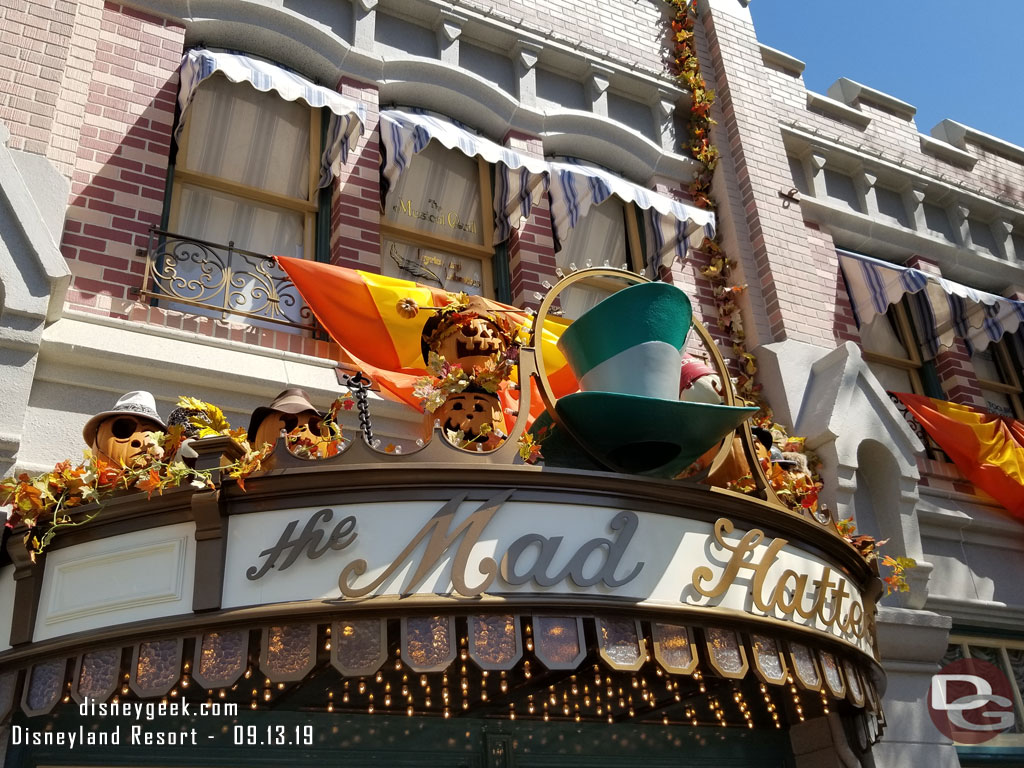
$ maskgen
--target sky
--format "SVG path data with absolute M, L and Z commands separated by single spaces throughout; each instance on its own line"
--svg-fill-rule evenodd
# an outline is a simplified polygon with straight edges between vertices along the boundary
M 943 119 L 951 119 L 1019 146 L 1024 146 L 1024 5 L 1024 0 L 885 0 L 873 3 L 856 3 L 845 0 L 752 0 L 749 7 L 760 42 L 805 62 L 804 80 L 808 89 L 823 94 L 838 79 L 844 76 L 916 106 L 917 130 L 926 134 Z

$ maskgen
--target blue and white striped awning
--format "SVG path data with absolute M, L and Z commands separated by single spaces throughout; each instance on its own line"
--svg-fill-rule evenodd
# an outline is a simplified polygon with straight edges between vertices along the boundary
M 684 260 L 690 248 L 699 248 L 705 240 L 713 238 L 715 233 L 715 218 L 713 212 L 697 208 L 623 179 L 606 170 L 574 160 L 549 163 L 550 182 L 551 216 L 556 237 L 563 243 L 570 235 L 572 230 L 587 213 L 592 205 L 598 205 L 614 195 L 626 203 L 632 203 L 645 212 L 649 259 L 656 275 L 661 264 L 674 257 Z
M 903 267 L 858 254 L 839 250 L 838 255 L 853 308 L 862 323 L 870 323 L 876 315 L 885 314 L 889 306 L 900 301 L 905 294 L 911 296 L 911 307 L 917 329 L 921 335 L 925 354 L 932 358 L 941 347 L 949 348 L 956 338 L 962 338 L 970 350 L 983 350 L 992 342 L 997 342 L 1007 333 L 1015 333 L 1024 321 L 1024 303 L 975 289 L 916 269 Z
M 381 112 L 381 140 L 385 150 L 384 174 L 389 184 L 394 184 L 415 153 L 422 151 L 433 138 L 449 149 L 456 149 L 471 157 L 478 156 L 495 166 L 494 208 L 496 219 L 494 243 L 503 242 L 546 191 L 550 195 L 552 221 L 557 239 L 563 243 L 591 208 L 613 195 L 644 210 L 648 218 L 648 248 L 655 271 L 671 252 L 683 259 L 688 249 L 698 247 L 714 234 L 714 214 L 679 202 L 667 196 L 632 183 L 605 170 L 573 160 L 554 162 L 519 153 L 478 135 L 450 120 L 422 112 L 385 110 Z
M 385 165 L 383 173 L 389 184 L 394 186 L 414 155 L 425 149 L 431 140 L 436 140 L 447 149 L 457 150 L 470 157 L 481 157 L 485 162 L 496 165 L 494 207 L 496 220 L 494 243 L 504 242 L 522 217 L 528 217 L 544 188 L 547 163 L 542 159 L 522 154 L 476 134 L 452 121 L 428 113 L 396 110 L 382 110 L 380 114 L 381 141 L 384 147 Z
M 188 52 L 183 59 L 179 71 L 180 82 L 178 99 L 180 117 L 175 132 L 176 139 L 184 126 L 184 117 L 200 84 L 215 73 L 220 72 L 235 84 L 244 82 L 263 92 L 274 91 L 287 101 L 303 100 L 313 108 L 327 108 L 331 113 L 321 166 L 320 187 L 327 186 L 340 171 L 350 148 L 362 133 L 365 120 L 365 105 L 328 88 L 317 85 L 304 77 L 281 67 L 244 54 L 197 49 Z

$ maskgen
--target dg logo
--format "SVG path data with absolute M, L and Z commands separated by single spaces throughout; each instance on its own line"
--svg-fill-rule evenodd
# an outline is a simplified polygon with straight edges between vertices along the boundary
M 988 741 L 1013 726 L 1015 720 L 1013 690 L 1006 676 L 994 665 L 978 659 L 962 659 L 945 666 L 940 672 L 932 677 L 928 700 L 929 713 L 933 722 L 942 733 L 959 744 L 974 745 Z

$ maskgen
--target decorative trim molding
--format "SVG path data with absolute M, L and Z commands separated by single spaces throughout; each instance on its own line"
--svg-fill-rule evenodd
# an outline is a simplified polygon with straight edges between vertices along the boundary
M 840 78 L 828 88 L 827 95 L 843 102 L 848 105 L 853 106 L 859 102 L 871 104 L 893 114 L 897 117 L 908 121 L 912 120 L 917 111 L 915 106 L 887 94 L 846 78 Z
M 771 66 L 798 77 L 802 76 L 806 66 L 804 62 L 786 53 L 761 43 L 760 48 L 762 62 L 767 66 Z
M 858 109 L 848 106 L 841 102 L 823 95 L 808 90 L 807 94 L 807 106 L 810 111 L 821 113 L 859 129 L 865 129 L 870 123 L 872 118 Z
M 51 566 L 49 587 L 50 599 L 43 621 L 45 625 L 54 625 L 94 615 L 131 609 L 154 604 L 181 600 L 184 593 L 187 537 L 179 536 L 141 546 L 102 554 Z M 165 576 L 168 580 L 150 585 L 150 590 L 139 591 L 139 582 L 126 585 L 123 596 L 116 596 L 116 585 L 111 585 L 115 595 L 112 599 L 109 593 L 95 594 L 93 603 L 77 601 L 73 604 L 66 604 L 67 595 L 75 593 L 68 584 L 87 578 L 88 571 L 119 563 L 130 563 L 138 561 L 137 569 L 148 574 Z

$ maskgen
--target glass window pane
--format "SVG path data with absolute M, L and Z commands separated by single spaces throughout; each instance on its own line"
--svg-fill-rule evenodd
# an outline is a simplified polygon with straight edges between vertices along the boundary
M 985 406 L 989 411 L 1008 418 L 1015 418 L 1015 414 L 1010 396 L 1003 392 L 996 391 L 981 387 L 982 394 L 985 399 Z
M 421 248 L 415 245 L 384 238 L 382 242 L 382 273 L 387 276 L 410 280 L 432 287 L 438 287 L 451 292 L 463 292 L 470 295 L 483 295 L 483 265 L 479 259 Z
M 1011 679 L 1015 684 L 1018 691 L 1024 693 L 1024 649 L 1006 648 L 1012 675 Z M 1024 718 L 1018 716 L 1017 721 L 1015 723 L 1014 731 L 1018 733 L 1024 732 Z
M 432 141 L 424 150 L 413 156 L 408 166 L 401 174 L 395 186 L 388 190 L 385 214 L 386 220 L 405 229 L 416 229 L 465 242 L 483 245 L 483 224 L 481 206 L 479 167 L 477 160 Z M 489 209 L 485 215 L 494 216 Z
M 982 380 L 996 382 L 1001 382 L 1004 380 L 995 353 L 994 345 L 990 345 L 984 350 L 975 350 L 971 358 L 977 377 Z
M 889 315 L 882 316 L 876 315 L 870 323 L 862 324 L 860 330 L 863 348 L 868 351 L 904 360 L 909 359 L 909 355 L 890 319 Z
M 303 258 L 303 232 L 304 216 L 299 213 L 257 203 L 224 193 L 187 185 L 181 185 L 177 219 L 172 228 L 176 233 L 225 245 L 233 241 L 234 247 L 269 255 L 282 255 Z
M 868 362 L 868 366 L 885 390 L 891 392 L 901 392 L 908 393 L 913 392 L 912 378 L 907 370 L 884 364 L 873 360 Z
M 959 643 L 956 643 L 948 645 L 946 653 L 940 663 L 940 667 L 943 667 L 953 662 L 964 658 L 962 646 Z
M 611 266 L 619 267 L 628 262 L 624 216 L 624 203 L 613 197 L 596 206 L 592 206 L 587 213 L 571 231 L 556 256 L 556 264 L 567 274 L 571 269 L 571 264 L 575 264 L 577 268 L 583 268 L 588 261 L 595 267 L 603 266 L 606 262 Z
M 249 186 L 305 200 L 308 196 L 310 149 L 309 142 L 310 108 L 302 102 L 288 102 L 273 93 L 262 93 L 245 84 L 236 84 L 216 75 L 201 85 L 189 110 L 189 133 L 186 156 L 179 160 L 181 167 Z

